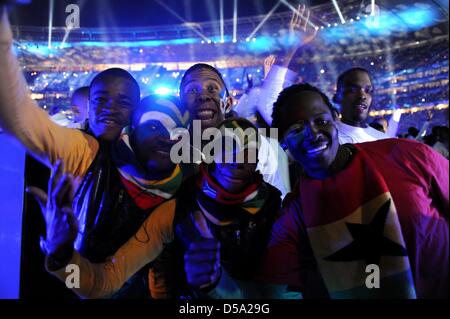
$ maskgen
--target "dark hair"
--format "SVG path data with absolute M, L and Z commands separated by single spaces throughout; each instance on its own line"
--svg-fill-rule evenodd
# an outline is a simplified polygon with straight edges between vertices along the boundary
M 341 94 L 342 87 L 344 86 L 347 80 L 350 75 L 356 72 L 363 72 L 367 74 L 373 86 L 373 82 L 369 72 L 367 69 L 360 67 L 355 67 L 346 70 L 338 76 L 336 88 L 336 93 L 333 97 L 332 99 L 334 103 L 340 103 L 338 97 L 339 94 Z
M 198 63 L 193 65 L 187 70 L 186 71 L 182 77 L 180 84 L 180 96 L 182 93 L 182 89 L 181 89 L 188 75 L 193 72 L 202 69 L 207 69 L 213 72 L 218 75 L 219 78 L 224 86 L 226 93 L 227 97 L 228 96 L 230 95 L 226 84 L 223 78 L 221 73 L 214 67 L 208 64 L 202 63 Z
M 377 122 L 373 122 L 369 124 L 369 126 L 379 131 L 384 133 L 384 129 L 382 125 Z
M 280 129 L 281 123 L 281 115 L 284 109 L 291 103 L 290 99 L 294 96 L 300 93 L 305 92 L 314 92 L 319 94 L 329 109 L 334 119 L 338 114 L 338 113 L 331 103 L 328 97 L 318 88 L 307 83 L 301 83 L 292 85 L 285 89 L 279 94 L 278 98 L 274 104 L 272 115 L 272 127 Z M 283 136 L 279 135 L 279 139 Z
M 83 95 L 87 97 L 89 96 L 89 86 L 82 86 L 84 87 L 77 88 L 74 92 L 73 91 L 72 98 L 78 95 Z
M 408 129 L 408 133 L 410 136 L 417 137 L 418 133 L 419 135 L 419 130 L 417 128 L 413 127 L 409 127 Z
M 97 74 L 92 80 L 90 84 L 91 88 L 96 82 L 101 81 L 102 81 L 108 78 L 115 77 L 126 79 L 132 82 L 133 86 L 135 87 L 138 98 L 140 97 L 140 89 L 139 85 L 133 76 L 127 71 L 123 69 L 119 68 L 109 68 Z

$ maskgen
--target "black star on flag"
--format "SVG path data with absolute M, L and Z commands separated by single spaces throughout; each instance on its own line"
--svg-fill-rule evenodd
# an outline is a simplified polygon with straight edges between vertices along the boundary
M 379 264 L 381 256 L 407 256 L 407 252 L 404 247 L 389 239 L 383 236 L 383 232 L 389 210 L 391 203 L 390 199 L 382 205 L 375 215 L 372 221 L 368 224 L 363 224 L 345 223 L 354 240 L 347 246 L 325 258 L 324 259 L 328 261 L 340 261 L 342 262 L 360 260 L 365 260 L 366 264 Z

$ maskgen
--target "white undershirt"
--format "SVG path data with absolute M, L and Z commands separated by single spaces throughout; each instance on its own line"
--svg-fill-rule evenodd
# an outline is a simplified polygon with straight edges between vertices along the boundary
M 350 144 L 367 142 L 390 138 L 390 136 L 373 128 L 369 126 L 365 128 L 357 127 L 348 125 L 339 121 L 337 123 L 339 140 L 340 144 L 351 143 Z

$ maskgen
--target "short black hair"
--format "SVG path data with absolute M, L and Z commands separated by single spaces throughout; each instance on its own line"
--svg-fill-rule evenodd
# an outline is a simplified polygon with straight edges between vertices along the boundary
M 331 103 L 328 97 L 318 88 L 308 83 L 301 83 L 292 85 L 282 91 L 279 95 L 276 101 L 273 106 L 272 119 L 272 127 L 280 129 L 282 116 L 281 115 L 291 101 L 289 100 L 294 96 L 303 92 L 314 92 L 320 95 L 332 114 L 333 118 L 337 117 L 338 113 Z M 279 139 L 283 136 L 279 135 Z
M 337 79 L 336 89 L 336 93 L 333 97 L 333 102 L 335 103 L 339 103 L 338 100 L 337 95 L 340 94 L 342 88 L 345 84 L 347 80 L 348 77 L 352 74 L 356 72 L 363 72 L 367 74 L 373 86 L 373 81 L 371 76 L 368 70 L 364 68 L 360 67 L 354 67 L 349 69 L 348 69 L 340 74 Z
M 417 137 L 418 133 L 419 135 L 419 130 L 417 128 L 413 127 L 409 127 L 408 130 L 408 134 L 414 137 Z
M 226 84 L 221 73 L 214 67 L 208 64 L 204 63 L 197 63 L 188 68 L 182 77 L 180 84 L 180 95 L 182 94 L 182 90 L 181 89 L 185 81 L 187 76 L 191 73 L 201 69 L 207 69 L 217 74 L 219 78 L 224 86 L 226 93 L 227 97 L 228 96 L 230 95 Z
M 109 68 L 97 74 L 92 80 L 90 84 L 90 89 L 96 82 L 101 81 L 107 79 L 105 78 L 116 77 L 123 78 L 129 80 L 133 85 L 135 87 L 138 98 L 140 98 L 140 89 L 139 85 L 133 76 L 127 71 L 121 68 Z
M 384 132 L 383 127 L 382 125 L 377 122 L 372 122 L 368 125 L 371 127 L 377 130 L 377 131 Z
M 89 88 L 88 86 L 84 86 L 79 88 L 78 88 L 73 92 L 72 97 L 73 97 L 77 95 L 81 95 L 88 96 L 89 94 Z

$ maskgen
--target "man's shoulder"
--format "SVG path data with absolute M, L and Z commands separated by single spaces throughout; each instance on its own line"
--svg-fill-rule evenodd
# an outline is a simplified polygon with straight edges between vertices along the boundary
M 371 142 L 367 142 L 358 144 L 356 146 L 368 152 L 379 153 L 383 153 L 393 155 L 406 155 L 413 156 L 419 154 L 423 156 L 428 155 L 432 149 L 428 146 L 418 141 L 399 138 L 389 138 L 387 139 L 383 139 Z
M 337 119 L 336 124 L 339 130 L 342 130 L 344 132 L 351 131 L 355 128 L 354 127 L 344 123 L 342 121 L 338 120 Z

